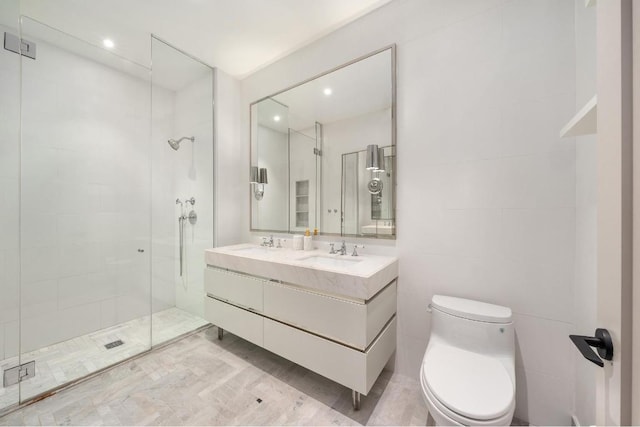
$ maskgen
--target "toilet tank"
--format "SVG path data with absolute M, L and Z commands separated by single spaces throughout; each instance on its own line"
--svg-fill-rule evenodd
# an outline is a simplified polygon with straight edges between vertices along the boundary
M 438 295 L 434 295 L 431 302 L 432 314 L 432 324 L 430 343 L 439 341 L 462 349 L 495 357 L 505 358 L 513 362 L 515 355 L 514 331 L 511 308 L 460 298 Z

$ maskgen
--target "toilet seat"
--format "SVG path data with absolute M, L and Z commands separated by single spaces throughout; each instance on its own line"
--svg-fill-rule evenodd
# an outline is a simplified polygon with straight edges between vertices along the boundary
M 483 424 L 489 421 L 497 421 L 505 416 L 511 417 L 515 406 L 515 388 L 511 376 L 504 365 L 497 359 L 468 351 L 435 341 L 428 348 L 424 358 L 421 370 L 421 381 L 425 394 L 439 410 L 449 417 L 464 424 Z

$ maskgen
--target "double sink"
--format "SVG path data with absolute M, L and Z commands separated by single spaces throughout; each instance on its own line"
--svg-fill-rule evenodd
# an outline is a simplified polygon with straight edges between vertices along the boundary
M 267 278 L 273 280 L 300 285 L 312 289 L 336 294 L 363 301 L 369 300 L 398 275 L 398 260 L 394 257 L 366 254 L 357 256 L 328 254 L 328 250 L 298 251 L 287 248 L 275 248 L 249 244 L 242 244 L 205 250 L 205 260 L 207 265 Z
M 337 255 L 321 255 L 315 254 L 311 255 L 307 254 L 300 256 L 300 251 L 294 251 L 291 257 L 291 261 L 297 261 L 303 264 L 307 264 L 311 266 L 334 268 L 348 268 L 363 260 L 356 257 Z M 268 256 L 272 253 L 277 253 L 277 251 L 283 251 L 283 249 L 251 245 L 232 249 L 239 254 L 264 256 Z M 291 250 L 286 253 L 290 254 Z

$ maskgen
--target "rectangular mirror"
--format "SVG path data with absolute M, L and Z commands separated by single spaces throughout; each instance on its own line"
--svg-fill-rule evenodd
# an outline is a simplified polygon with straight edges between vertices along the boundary
M 395 134 L 395 46 L 390 46 L 251 104 L 251 172 L 250 177 L 251 231 L 298 233 L 318 228 L 319 234 L 387 238 L 395 238 L 396 139 Z

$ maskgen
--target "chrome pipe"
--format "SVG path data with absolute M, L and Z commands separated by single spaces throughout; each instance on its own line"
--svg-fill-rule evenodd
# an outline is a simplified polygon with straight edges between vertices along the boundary
M 180 277 L 184 276 L 183 275 L 184 253 L 184 227 L 186 218 L 184 214 L 178 218 L 179 224 L 179 261 Z

